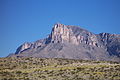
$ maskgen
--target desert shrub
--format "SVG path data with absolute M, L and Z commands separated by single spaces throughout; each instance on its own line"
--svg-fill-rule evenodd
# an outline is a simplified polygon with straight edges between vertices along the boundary
M 37 80 L 41 79 L 46 80 L 57 80 L 61 79 L 62 80 L 106 80 L 120 80 L 120 64 L 118 63 L 102 61 L 94 61 L 82 60 L 64 59 L 50 59 L 32 58 L 0 58 L 0 80 L 6 80 L 10 79 L 15 80 Z
M 21 74 L 23 72 L 21 71 L 16 71 L 16 74 Z

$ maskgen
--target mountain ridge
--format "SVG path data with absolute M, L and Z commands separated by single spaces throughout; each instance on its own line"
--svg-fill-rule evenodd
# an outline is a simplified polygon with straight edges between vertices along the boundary
M 15 54 L 8 56 L 11 57 L 37 57 L 54 58 L 65 58 L 76 59 L 99 60 L 109 60 L 114 61 L 112 60 L 119 61 L 120 61 L 120 36 L 119 34 L 115 34 L 105 33 L 95 34 L 78 26 L 74 26 L 66 25 L 58 23 L 57 24 L 56 23 L 52 29 L 51 33 L 47 38 L 38 40 L 32 43 L 30 43 L 28 42 L 23 44 L 19 47 L 17 49 L 15 53 Z

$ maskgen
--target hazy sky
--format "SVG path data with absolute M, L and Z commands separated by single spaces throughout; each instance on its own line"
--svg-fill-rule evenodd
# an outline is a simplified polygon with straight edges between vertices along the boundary
M 86 29 L 90 31 L 95 33 L 99 33 L 103 32 L 120 34 L 120 0 L 0 0 L 0 57 L 4 57 L 8 55 L 10 53 L 14 53 L 17 47 L 21 45 L 22 43 L 27 42 L 32 42 L 45 37 L 49 34 L 54 24 L 58 22 L 63 24 L 70 25 L 76 25 Z

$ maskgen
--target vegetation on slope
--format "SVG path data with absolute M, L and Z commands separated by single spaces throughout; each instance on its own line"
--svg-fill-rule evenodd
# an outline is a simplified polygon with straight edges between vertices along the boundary
M 0 58 L 0 80 L 120 80 L 120 63 L 115 62 L 97 61 L 78 60 L 66 59 L 52 59 L 30 58 Z

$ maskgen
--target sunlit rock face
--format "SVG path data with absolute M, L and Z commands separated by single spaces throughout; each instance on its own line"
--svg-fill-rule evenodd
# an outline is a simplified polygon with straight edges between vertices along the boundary
M 52 30 L 51 37 L 52 38 L 52 42 L 58 43 L 59 42 L 63 43 L 66 42 L 78 45 L 81 44 L 86 44 L 95 46 L 99 46 L 98 43 L 99 45 L 98 40 L 95 34 L 92 33 L 88 31 L 76 26 L 72 26 L 60 24 L 55 24 Z
M 18 54 L 28 49 L 32 46 L 32 43 L 29 43 L 27 42 L 25 43 L 19 47 L 17 48 L 16 53 L 17 54 Z
M 19 47 L 17 49 L 15 53 L 15 56 L 14 54 L 10 55 L 10 57 L 14 56 L 31 57 L 51 58 L 63 58 L 76 59 L 99 60 L 107 60 L 116 61 L 120 61 L 120 36 L 119 34 L 115 34 L 105 33 L 95 34 L 78 26 L 65 25 L 63 24 L 58 23 L 54 25 L 52 29 L 51 34 L 47 37 L 43 39 L 38 40 L 32 43 L 30 43 L 28 42 L 23 44 Z
M 75 44 L 79 44 L 78 43 L 77 39 L 73 33 L 71 28 L 68 28 L 72 26 L 66 26 L 62 24 L 55 24 L 52 30 L 51 34 L 52 42 L 56 43 L 61 42 L 62 43 L 66 42 Z

